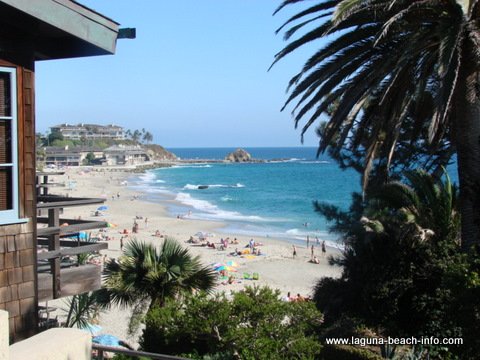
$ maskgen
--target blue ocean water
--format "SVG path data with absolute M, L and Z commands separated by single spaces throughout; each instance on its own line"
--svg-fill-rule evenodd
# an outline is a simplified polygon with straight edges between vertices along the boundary
M 296 147 L 294 148 L 245 148 L 255 159 L 274 160 L 266 163 L 196 163 L 157 169 L 142 175 L 138 180 L 137 185 L 141 190 L 149 193 L 150 200 L 163 203 L 172 216 L 189 214 L 190 218 L 223 221 L 229 225 L 221 231 L 228 233 L 268 236 L 287 239 L 294 242 L 305 241 L 307 235 L 333 244 L 337 242 L 336 235 L 328 233 L 326 220 L 314 211 L 313 202 L 315 200 L 335 205 L 346 210 L 351 203 L 351 192 L 360 191 L 360 175 L 352 170 L 341 170 L 335 162 L 326 156 L 316 157 L 316 147 Z M 223 159 L 234 148 L 200 148 L 182 149 L 168 149 L 183 159 Z M 199 189 L 201 185 L 209 188 Z
M 335 162 L 325 156 L 316 159 L 316 147 L 299 147 L 297 148 L 245 148 L 254 158 L 275 161 L 264 163 L 230 164 L 222 163 L 197 163 L 157 169 L 142 175 L 136 186 L 148 193 L 152 201 L 162 202 L 173 216 L 188 214 L 191 218 L 224 221 L 229 225 L 221 230 L 226 233 L 257 235 L 277 237 L 295 241 L 304 241 L 307 235 L 334 242 L 337 236 L 328 233 L 326 221 L 318 214 L 314 212 L 313 201 L 317 200 L 333 204 L 345 209 L 349 207 L 352 191 L 360 191 L 360 179 L 358 174 L 351 170 L 341 171 Z M 169 149 L 182 159 L 222 159 L 235 148 L 200 148 L 198 149 Z M 198 185 L 208 185 L 207 189 L 199 189 Z

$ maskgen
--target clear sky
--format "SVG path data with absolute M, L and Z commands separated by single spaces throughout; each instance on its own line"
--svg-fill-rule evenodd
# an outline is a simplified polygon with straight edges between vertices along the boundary
M 129 129 L 148 129 L 154 136 L 154 142 L 169 147 L 296 146 L 300 146 L 300 130 L 295 130 L 289 109 L 279 112 L 286 98 L 285 90 L 289 79 L 301 68 L 309 53 L 305 52 L 294 54 L 267 71 L 275 55 L 285 44 L 281 34 L 275 36 L 275 30 L 293 13 L 299 10 L 298 5 L 273 17 L 272 12 L 281 4 L 279 0 L 77 0 L 83 4 L 120 23 L 122 27 L 136 27 L 138 37 L 134 40 L 122 39 L 117 42 L 116 55 L 65 60 L 38 62 L 36 68 L 37 132 L 46 133 L 50 126 L 61 123 L 82 123 L 117 124 Z M 316 146 L 318 141 L 313 128 L 305 138 L 305 146 Z

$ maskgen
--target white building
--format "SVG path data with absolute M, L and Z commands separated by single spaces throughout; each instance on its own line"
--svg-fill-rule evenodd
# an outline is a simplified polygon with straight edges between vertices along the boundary
M 150 160 L 149 156 L 143 148 L 139 146 L 134 146 L 114 145 L 104 150 L 105 160 L 105 165 L 136 165 L 141 164 Z
M 51 132 L 58 132 L 63 135 L 64 139 L 73 140 L 79 140 L 83 138 L 90 140 L 108 139 L 115 140 L 124 140 L 125 138 L 124 128 L 113 124 L 109 125 L 83 124 L 83 123 L 75 125 L 65 123 L 51 127 Z

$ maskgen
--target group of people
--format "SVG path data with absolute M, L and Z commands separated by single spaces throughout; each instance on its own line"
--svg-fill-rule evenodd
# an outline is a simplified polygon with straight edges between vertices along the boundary
M 139 225 L 137 221 L 138 220 L 144 220 L 145 226 L 145 228 L 148 228 L 148 217 L 143 218 L 143 216 L 141 216 L 137 215 L 134 220 L 132 228 L 132 233 L 138 233 L 139 229 Z
M 199 244 L 204 247 L 221 250 L 225 250 L 231 245 L 238 245 L 239 243 L 238 238 L 230 239 L 229 237 L 221 238 L 218 245 L 205 239 L 197 239 L 191 235 L 190 238 L 185 242 L 192 244 Z M 249 243 L 244 247 L 249 249 L 248 253 L 256 255 L 262 255 L 261 250 L 257 247 L 264 244 L 257 242 L 255 242 L 252 238 Z M 243 255 L 243 252 L 238 250 L 238 248 L 235 248 L 235 251 L 229 254 L 233 256 L 238 256 Z
M 310 262 L 318 264 L 321 262 L 315 254 L 315 248 L 313 244 L 310 246 L 311 254 Z M 326 246 L 325 241 L 322 241 L 321 246 L 322 257 L 326 256 Z M 294 245 L 292 245 L 292 251 L 293 259 L 295 259 L 297 255 L 297 247 Z M 307 249 L 309 246 L 309 238 L 307 235 Z M 317 239 L 317 243 L 319 243 L 318 237 Z
M 296 296 L 292 296 L 290 291 L 289 293 L 288 291 L 287 295 L 282 298 L 283 301 L 290 302 L 296 302 L 309 301 L 310 299 L 309 297 L 305 297 L 300 295 L 300 293 L 299 292 Z

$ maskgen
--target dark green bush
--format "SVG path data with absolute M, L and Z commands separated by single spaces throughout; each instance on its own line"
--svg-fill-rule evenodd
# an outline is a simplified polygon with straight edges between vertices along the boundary
M 313 359 L 319 354 L 321 347 L 317 335 L 322 316 L 312 302 L 285 302 L 280 300 L 279 292 L 265 287 L 248 287 L 244 290 L 233 294 L 233 298 L 229 299 L 223 294 L 212 297 L 203 294 L 189 297 L 181 304 L 177 302 L 169 301 L 162 307 L 154 307 L 147 315 L 141 345 L 145 351 L 187 356 L 197 359 L 212 358 L 224 359 L 228 358 L 264 360 L 283 359 Z

